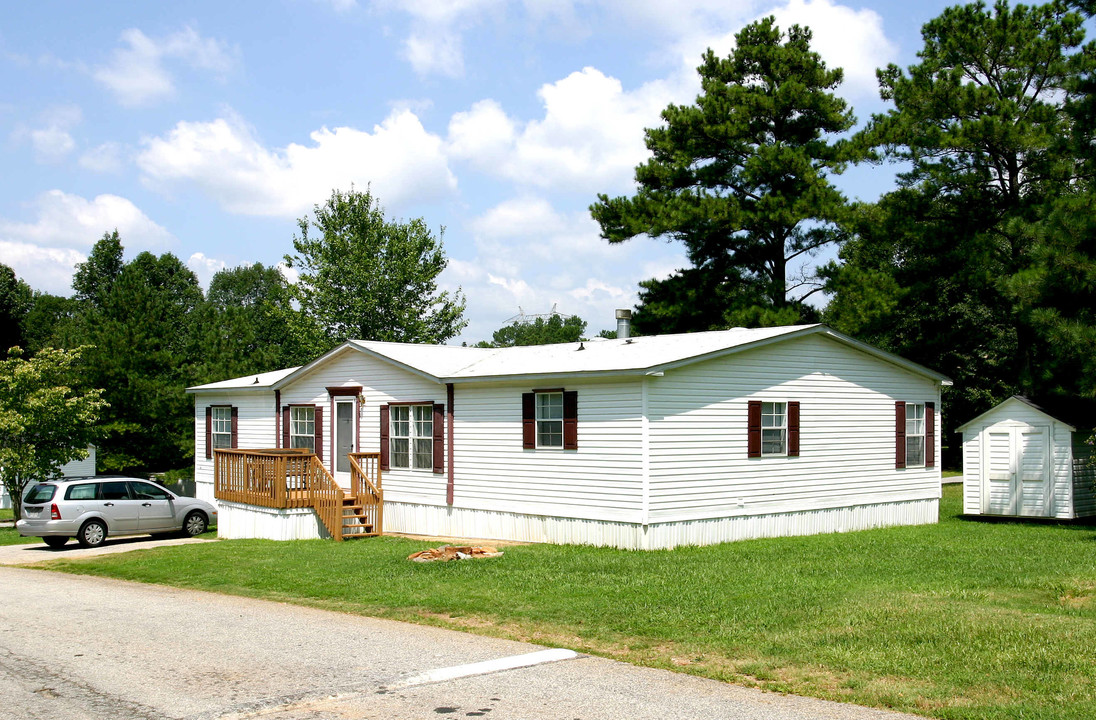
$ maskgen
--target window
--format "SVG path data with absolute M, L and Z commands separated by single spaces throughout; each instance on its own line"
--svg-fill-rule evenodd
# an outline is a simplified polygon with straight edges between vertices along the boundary
M 536 447 L 541 448 L 563 448 L 563 391 L 535 393 Z
M 99 499 L 106 500 L 131 500 L 128 483 L 124 481 L 112 481 L 110 482 L 105 482 L 101 484 L 101 491 Z
M 553 449 L 578 450 L 578 392 L 559 389 L 537 390 L 522 394 L 522 436 L 524 449 L 536 449 L 540 448 Z
M 132 494 L 138 499 L 169 500 L 174 498 L 167 490 L 151 484 L 142 482 L 131 482 L 130 485 Z
M 211 431 L 211 441 L 213 449 L 228 448 L 232 448 L 232 408 L 228 406 L 216 406 L 212 408 L 211 419 L 212 424 Z
M 787 455 L 787 407 L 785 402 L 762 402 L 761 411 L 762 427 L 761 434 L 761 455 Z
M 906 403 L 905 433 L 906 455 L 905 459 L 907 467 L 925 465 L 925 441 L 926 437 L 925 404 Z
M 294 406 L 290 408 L 290 426 L 289 430 L 290 440 L 289 448 L 303 448 L 316 452 L 315 432 L 316 428 L 315 407 Z
M 747 457 L 758 458 L 765 456 L 794 458 L 800 456 L 800 401 L 772 401 L 748 400 L 747 417 Z
M 23 500 L 23 504 L 34 504 L 50 502 L 53 498 L 56 491 L 56 486 L 51 484 L 39 484 L 32 487 Z
M 427 405 L 391 405 L 390 410 L 390 468 L 397 469 L 432 470 L 434 466 L 434 431 L 433 422 L 434 406 Z
M 65 500 L 93 500 L 97 498 L 99 484 L 95 483 L 72 485 L 66 491 Z

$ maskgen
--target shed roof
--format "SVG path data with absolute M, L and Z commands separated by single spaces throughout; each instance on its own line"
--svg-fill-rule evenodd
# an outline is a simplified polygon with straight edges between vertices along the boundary
M 976 425 L 985 418 L 1010 403 L 1019 402 L 1045 415 L 1049 418 L 1067 425 L 1072 432 L 1081 429 L 1089 429 L 1096 426 L 1096 400 L 1067 396 L 1043 396 L 1036 398 L 1020 395 L 1015 395 L 956 428 L 956 432 L 962 432 L 969 427 Z
M 598 339 L 576 343 L 498 348 L 479 348 L 351 340 L 308 364 L 300 367 L 188 388 L 188 392 L 206 392 L 235 388 L 282 387 L 332 357 L 353 350 L 373 356 L 435 381 L 455 383 L 568 375 L 640 375 L 664 371 L 672 368 L 807 335 L 821 334 L 890 363 L 945 384 L 951 384 L 946 377 L 920 365 L 855 340 L 820 324 L 811 325 L 727 330 L 606 340 Z

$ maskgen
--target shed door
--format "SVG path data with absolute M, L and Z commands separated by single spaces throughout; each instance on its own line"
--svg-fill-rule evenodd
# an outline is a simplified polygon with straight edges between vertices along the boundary
M 983 452 L 985 472 L 984 483 L 984 513 L 989 514 L 1039 516 L 1052 516 L 1052 484 L 1050 480 L 1050 440 L 1049 426 L 990 428 L 983 433 Z

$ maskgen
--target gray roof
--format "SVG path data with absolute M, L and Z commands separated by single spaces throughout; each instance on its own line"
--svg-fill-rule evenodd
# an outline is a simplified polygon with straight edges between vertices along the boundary
M 824 325 L 810 325 L 744 329 L 649 336 L 626 339 L 598 339 L 576 343 L 500 348 L 480 348 L 351 340 L 304 366 L 188 388 L 188 392 L 210 392 L 229 389 L 275 389 L 286 385 L 332 356 L 355 350 L 380 359 L 437 382 L 456 383 L 493 380 L 563 376 L 644 375 L 797 337 L 816 334 L 824 335 L 912 372 L 950 385 L 950 380 L 939 373 L 836 332 Z

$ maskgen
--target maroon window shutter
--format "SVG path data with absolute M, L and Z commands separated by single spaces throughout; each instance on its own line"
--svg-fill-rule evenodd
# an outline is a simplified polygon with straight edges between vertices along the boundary
M 787 402 L 787 419 L 788 441 L 787 453 L 789 457 L 798 457 L 800 453 L 800 402 L 796 401 Z
M 234 406 L 231 409 L 231 446 L 234 450 L 238 448 L 238 408 Z
M 390 429 L 389 408 L 389 404 L 382 404 L 379 409 L 380 417 L 380 469 L 386 471 L 390 470 L 390 448 L 389 435 Z
M 577 391 L 565 391 L 563 394 L 563 446 L 565 450 L 573 450 L 577 449 Z
M 522 413 L 523 449 L 535 449 L 536 443 L 535 410 L 535 393 L 522 393 Z
M 761 427 L 762 405 L 761 401 L 752 400 L 748 402 L 748 457 L 752 458 L 761 456 Z
M 935 402 L 927 402 L 925 405 L 925 467 L 935 467 Z
M 205 410 L 205 455 L 208 460 L 212 458 L 212 406 L 207 406 Z
M 314 422 L 315 434 L 314 439 L 315 449 L 315 453 L 320 461 L 323 462 L 323 441 L 324 437 L 323 418 L 323 408 L 319 406 L 315 406 Z
M 433 473 L 443 473 L 445 468 L 444 459 L 444 420 L 445 404 L 436 404 L 433 404 L 433 420 L 432 424 L 433 430 Z
M 905 402 L 901 401 L 895 401 L 895 420 L 896 424 L 895 433 L 895 454 L 896 460 L 895 465 L 896 469 L 901 469 L 906 467 L 906 411 Z
M 289 449 L 291 445 L 290 432 L 290 407 L 287 406 L 282 409 L 282 428 L 283 448 Z

